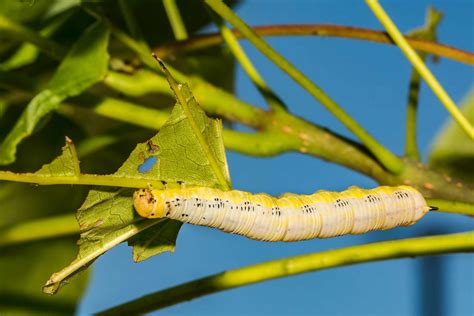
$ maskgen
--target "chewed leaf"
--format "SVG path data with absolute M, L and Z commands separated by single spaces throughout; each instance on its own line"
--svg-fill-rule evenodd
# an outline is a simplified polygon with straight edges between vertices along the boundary
M 107 73 L 107 69 L 109 56 L 107 52 L 107 48 L 109 36 L 109 30 L 103 23 L 97 22 L 87 30 L 75 44 L 59 66 L 51 81 L 46 85 L 45 89 L 32 99 L 14 126 L 0 146 L 0 165 L 10 164 L 15 161 L 16 150 L 19 143 L 25 138 L 32 134 L 35 128 L 44 116 L 52 111 L 56 110 L 62 101 L 69 97 L 78 95 L 95 83 L 103 79 Z
M 147 158 L 146 158 L 143 163 L 139 166 L 138 167 L 138 171 L 142 173 L 146 173 L 146 172 L 150 171 L 157 162 L 157 160 L 158 160 L 156 156 L 151 156 Z
M 223 143 L 221 121 L 208 118 L 199 106 L 186 86 L 182 86 L 188 100 L 187 108 L 192 117 L 186 115 L 181 104 L 176 105 L 171 115 L 158 134 L 146 142 L 138 144 L 124 163 L 112 176 L 120 178 L 144 179 L 154 183 L 160 180 L 170 183 L 181 181 L 187 185 L 196 185 L 214 187 L 223 187 L 215 173 L 216 166 L 229 182 L 229 176 Z M 151 220 L 139 217 L 134 209 L 130 190 L 112 190 L 98 189 L 90 192 L 87 198 L 79 210 L 77 216 L 82 233 L 79 242 L 79 254 L 71 264 L 60 271 L 53 274 L 44 287 L 44 291 L 49 294 L 54 294 L 64 282 L 90 264 L 98 257 L 121 242 L 128 240 L 133 249 L 134 261 L 141 261 L 165 251 L 173 251 L 181 223 L 164 219 Z M 202 149 L 203 140 L 212 156 Z M 193 125 L 198 127 L 199 135 L 189 126 Z M 210 161 L 214 160 L 214 166 Z
M 4 175 L 11 175 L 13 180 L 20 181 L 22 176 L 34 179 L 32 182 L 40 183 L 47 178 L 56 178 L 54 179 L 62 178 L 66 179 L 75 177 L 80 175 L 80 169 L 75 147 L 72 141 L 66 137 L 66 144 L 62 148 L 62 153 L 51 162 L 42 166 L 39 170 L 34 173 L 24 173 L 18 174 L 8 171 L 0 171 Z
M 45 165 L 39 170 L 35 173 L 39 175 L 50 176 L 76 176 L 80 174 L 79 163 L 76 153 L 75 146 L 69 138 L 66 138 L 66 145 L 62 149 L 62 154 L 56 158 L 50 163 Z
M 208 158 L 200 145 L 180 104 L 177 104 L 174 109 L 169 119 L 165 124 L 158 135 L 158 142 L 162 148 L 159 155 L 160 160 L 159 169 L 162 178 L 172 182 L 182 181 L 189 185 L 222 187 L 212 168 Z M 206 117 L 204 113 L 197 105 L 193 105 L 193 118 L 208 143 L 214 157 L 226 178 L 229 178 L 225 153 L 223 145 L 221 122 L 217 120 L 212 120 Z
M 437 169 L 448 173 L 448 174 L 468 182 L 473 182 L 474 168 L 474 143 L 461 129 L 457 123 L 456 125 L 451 119 L 438 135 L 432 146 L 432 149 L 429 158 L 430 165 Z M 474 124 L 474 90 L 471 90 L 461 106 L 463 112 L 468 121 Z
M 176 139 L 176 144 L 185 147 L 181 153 L 185 155 L 187 161 L 192 161 L 194 166 L 199 166 L 195 171 L 199 174 L 206 169 L 209 169 L 216 185 L 225 190 L 231 189 L 231 184 L 224 150 L 223 146 L 214 146 L 216 142 L 222 144 L 222 125 L 219 121 L 209 119 L 200 108 L 190 90 L 186 84 L 179 84 L 169 72 L 163 62 L 153 54 L 166 76 L 171 88 L 175 94 L 178 103 L 175 108 L 171 117 L 167 122 L 168 126 L 178 124 L 185 118 L 187 122 L 187 126 L 181 126 L 181 128 L 187 128 L 190 132 L 182 137 L 178 133 L 172 133 L 179 136 Z M 197 145 L 191 150 L 188 146 Z M 222 152 L 215 150 L 222 148 Z M 199 175 L 195 180 L 200 180 Z M 180 112 L 175 110 L 180 108 Z M 175 132 L 179 129 L 175 127 Z M 165 172 L 166 168 L 161 171 Z M 173 176 L 174 172 L 169 175 Z
M 132 201 L 129 196 L 131 193 L 126 190 L 122 192 L 101 190 L 91 190 L 86 200 L 79 210 L 77 217 L 81 231 L 81 237 L 79 241 L 79 253 L 76 259 L 68 266 L 64 269 L 52 275 L 44 286 L 43 291 L 47 294 L 54 294 L 64 282 L 63 281 L 69 278 L 89 265 L 99 256 L 109 249 L 119 244 L 140 231 L 154 224 L 154 221 L 147 222 L 142 219 L 138 219 L 133 209 Z

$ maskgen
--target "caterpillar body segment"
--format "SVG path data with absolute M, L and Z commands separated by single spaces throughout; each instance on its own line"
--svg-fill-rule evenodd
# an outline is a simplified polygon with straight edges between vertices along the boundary
M 156 190 L 144 189 L 136 191 L 134 195 L 134 207 L 141 216 L 151 218 L 160 218 L 164 217 L 192 224 L 217 228 L 226 232 L 243 235 L 252 239 L 267 241 L 296 241 L 317 238 L 326 238 L 349 234 L 362 234 L 370 231 L 391 229 L 395 227 L 413 225 L 430 210 L 420 192 L 409 186 L 383 187 L 367 190 L 356 187 L 352 187 L 342 192 L 319 191 L 310 195 L 285 194 L 278 198 L 261 193 L 255 195 L 241 191 L 225 191 L 209 188 L 191 188 Z

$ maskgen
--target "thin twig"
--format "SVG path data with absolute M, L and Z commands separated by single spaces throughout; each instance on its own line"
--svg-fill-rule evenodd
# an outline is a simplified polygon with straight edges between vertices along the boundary
M 281 99 L 277 96 L 275 92 L 270 89 L 239 43 L 236 37 L 224 23 L 221 18 L 212 11 L 208 9 L 209 14 L 218 27 L 228 47 L 241 66 L 268 104 L 272 110 L 276 111 L 281 110 L 286 110 L 286 107 Z
M 277 24 L 273 25 L 252 26 L 253 31 L 260 36 L 270 37 L 275 36 L 301 36 L 332 37 L 352 39 L 386 44 L 395 45 L 391 38 L 386 32 L 363 28 L 342 25 L 320 24 Z M 175 55 L 212 46 L 221 44 L 223 39 L 220 33 L 196 34 L 186 40 L 169 43 L 153 49 L 160 58 L 164 58 L 170 55 Z M 414 38 L 407 36 L 405 38 L 414 49 L 436 56 L 442 57 L 470 65 L 474 65 L 474 53 L 446 45 L 426 40 Z M 242 34 L 237 30 L 231 30 L 237 38 L 243 38 Z
M 179 9 L 177 5 L 175 0 L 162 0 L 167 15 L 174 34 L 176 40 L 183 40 L 189 38 L 183 21 L 180 14 Z
M 420 158 L 417 142 L 417 116 L 419 96 L 421 79 L 420 75 L 415 68 L 412 68 L 410 79 L 407 105 L 406 122 L 405 145 L 405 156 L 406 156 L 418 162 Z M 424 26 L 409 33 L 412 36 L 417 38 L 435 41 L 437 40 L 436 29 L 442 18 L 442 13 L 429 6 L 426 19 Z M 420 57 L 424 63 L 428 55 L 425 53 L 420 53 Z
M 449 96 L 436 78 L 427 67 L 415 51 L 411 48 L 396 26 L 380 5 L 377 0 L 366 0 L 367 3 L 372 10 L 374 14 L 384 26 L 396 44 L 400 48 L 407 58 L 417 70 L 453 118 L 470 138 L 470 139 L 474 140 L 474 128 L 457 107 L 454 102 Z

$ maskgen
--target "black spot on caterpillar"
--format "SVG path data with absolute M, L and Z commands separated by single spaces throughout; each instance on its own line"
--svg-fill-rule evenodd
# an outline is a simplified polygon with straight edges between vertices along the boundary
M 165 217 L 192 224 L 217 228 L 226 232 L 239 234 L 252 239 L 267 241 L 296 241 L 317 238 L 326 238 L 349 234 L 362 234 L 370 231 L 391 229 L 395 227 L 412 225 L 427 213 L 430 209 L 420 192 L 409 186 L 383 187 L 367 190 L 356 187 L 352 187 L 342 192 L 319 191 L 311 195 L 299 195 L 287 193 L 278 198 L 263 194 L 252 194 L 241 191 L 224 191 L 208 188 L 191 188 L 156 190 L 141 189 L 134 193 L 134 207 L 141 216 L 149 218 L 158 218 Z

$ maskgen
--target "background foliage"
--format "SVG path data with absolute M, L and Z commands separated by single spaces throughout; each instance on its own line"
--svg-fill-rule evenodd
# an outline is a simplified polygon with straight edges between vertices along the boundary
M 214 46 L 186 53 L 165 50 L 166 45 L 175 41 L 164 9 L 160 1 L 104 1 L 96 3 L 33 1 L 5 1 L 0 4 L 1 55 L 0 72 L 0 162 L 6 170 L 17 172 L 32 172 L 57 156 L 66 135 L 75 140 L 82 173 L 115 174 L 116 178 L 147 180 L 136 169 L 146 154 L 148 146 L 144 141 L 154 135 L 168 117 L 175 98 L 165 78 L 159 72 L 149 54 L 149 47 L 158 47 L 177 80 L 189 83 L 192 91 L 208 115 L 225 119 L 224 139 L 228 148 L 250 155 L 269 156 L 294 151 L 332 161 L 372 177 L 380 183 L 397 184 L 409 180 L 432 198 L 453 199 L 468 203 L 474 198 L 469 188 L 472 179 L 472 142 L 453 124 L 440 134 L 430 157 L 430 165 L 444 173 L 433 172 L 411 160 L 403 160 L 407 167 L 402 175 L 393 174 L 358 145 L 354 145 L 355 139 L 343 129 L 344 137 L 326 131 L 306 117 L 300 118 L 283 111 L 265 112 L 226 93 L 233 91 L 233 56 L 225 46 Z M 87 281 L 87 273 L 82 274 L 55 297 L 45 297 L 39 290 L 51 273 L 68 265 L 76 255 L 75 237 L 68 237 L 80 229 L 69 215 L 80 207 L 79 222 L 86 226 L 93 224 L 102 213 L 121 208 L 131 216 L 128 230 L 137 228 L 130 202 L 130 191 L 112 191 L 100 188 L 90 192 L 84 204 L 87 188 L 79 186 L 36 187 L 26 184 L 1 182 L 0 187 L 0 226 L 3 230 L 0 236 L 0 304 L 4 311 L 26 311 L 71 312 L 75 307 Z M 173 247 L 179 224 L 164 229 L 161 223 L 152 230 L 148 229 L 128 241 L 134 246 L 133 254 L 136 262 Z M 9 240 L 10 227 L 42 218 L 56 218 L 59 222 L 40 222 L 44 230 L 66 227 L 62 238 L 31 242 Z M 189 35 L 209 23 L 211 19 L 200 1 L 178 2 Z M 104 241 L 104 235 L 125 236 L 115 227 L 106 226 L 104 231 L 87 230 L 88 236 L 82 236 L 81 247 L 87 246 L 87 239 Z M 189 166 L 184 167 L 163 177 L 162 170 L 155 170 L 146 176 L 171 181 L 188 177 Z M 155 136 L 154 140 L 162 149 L 173 148 L 171 138 Z M 466 99 L 464 111 L 472 122 L 472 96 Z M 283 95 L 292 113 L 300 111 L 289 96 Z M 259 134 L 247 133 L 239 124 L 255 129 Z M 194 183 L 213 185 L 215 179 L 199 183 L 200 174 Z M 461 212 L 467 213 L 473 206 L 466 203 Z M 52 168 L 46 174 L 53 177 L 59 174 Z M 75 156 L 69 160 L 73 176 Z M 193 146 L 197 141 L 190 138 L 186 146 Z M 83 216 L 88 209 L 93 218 L 88 219 Z M 174 115 L 180 116 L 180 109 L 175 109 Z M 452 181 L 456 176 L 464 182 Z M 428 184 L 435 184 L 435 189 L 430 189 Z M 120 224 L 128 222 L 120 217 Z M 456 184 L 462 182 L 463 190 Z M 445 173 L 452 179 L 448 182 Z

